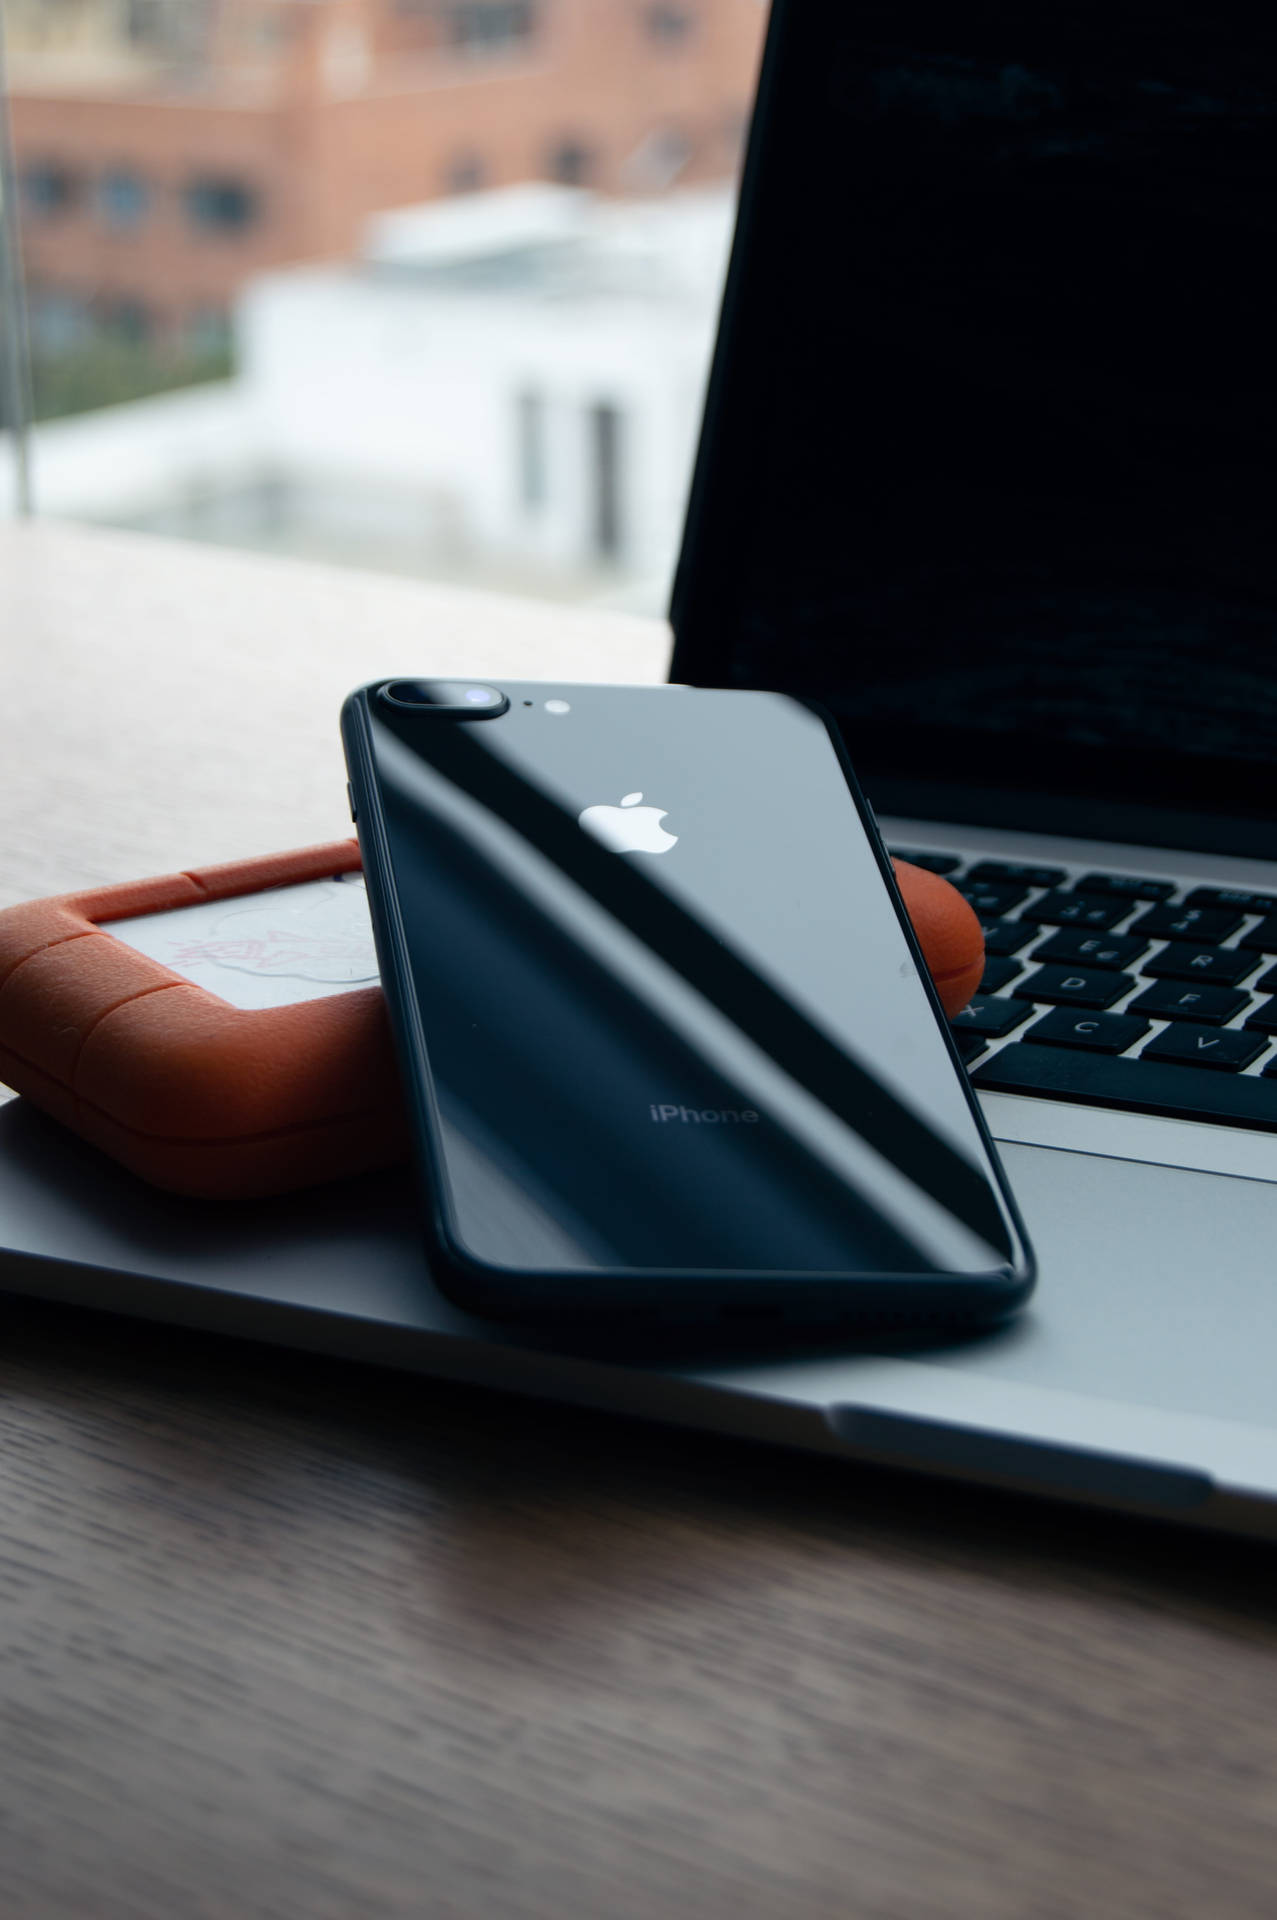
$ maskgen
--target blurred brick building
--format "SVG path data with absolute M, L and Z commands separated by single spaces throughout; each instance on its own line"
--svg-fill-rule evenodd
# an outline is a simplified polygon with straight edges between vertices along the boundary
M 479 188 L 543 178 L 627 196 L 729 178 L 738 160 L 765 18 L 761 0 L 4 0 L 23 239 L 36 345 L 48 352 L 102 328 L 164 346 L 218 344 L 237 290 L 261 268 L 292 261 L 349 258 L 368 213 Z

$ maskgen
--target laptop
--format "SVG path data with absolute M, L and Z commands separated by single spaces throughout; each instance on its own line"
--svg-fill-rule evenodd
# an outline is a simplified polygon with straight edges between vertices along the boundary
M 947 9 L 905 0 L 847 11 L 779 0 L 772 20 L 675 599 L 673 679 L 814 693 L 836 709 L 891 845 L 953 878 L 985 921 L 990 968 L 958 1031 L 1040 1261 L 1038 1294 L 1010 1326 L 944 1345 L 666 1358 L 563 1348 L 459 1315 L 430 1284 L 406 1180 L 379 1175 L 237 1210 L 155 1194 L 16 1102 L 0 1111 L 0 1285 L 812 1449 L 1210 1526 L 1277 1533 L 1277 1042 L 1277 838 L 1273 437 L 1275 303 L 1266 253 L 1277 136 L 1275 55 L 1229 3 L 1190 25 L 1143 6 Z
M 836 14 L 780 0 L 774 13 L 674 607 L 674 678 L 700 684 L 771 687 L 818 695 L 838 714 L 863 783 L 903 854 L 958 884 L 984 921 L 989 962 L 980 995 L 958 1022 L 963 1048 L 1002 1138 L 1147 1158 L 1266 1179 L 1277 1177 L 1277 554 L 1273 446 L 1277 425 L 1277 293 L 1268 240 L 1277 174 L 1277 48 L 1231 6 L 1203 21 L 1139 5 L 956 8 L 906 0 Z

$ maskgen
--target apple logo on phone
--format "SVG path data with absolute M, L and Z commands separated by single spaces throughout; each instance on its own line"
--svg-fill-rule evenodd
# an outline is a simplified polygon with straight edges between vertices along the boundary
M 641 806 L 643 792 L 633 792 L 623 797 L 619 806 L 595 805 L 585 808 L 579 816 L 579 825 L 611 851 L 658 854 L 666 852 L 675 845 L 679 837 L 664 830 L 659 824 L 667 812 L 654 806 Z

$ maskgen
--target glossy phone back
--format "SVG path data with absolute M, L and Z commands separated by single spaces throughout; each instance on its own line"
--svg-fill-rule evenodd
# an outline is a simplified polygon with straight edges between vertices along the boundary
M 835 738 L 820 714 L 790 696 L 753 692 L 501 683 L 508 706 L 494 718 L 394 707 L 372 686 L 349 699 L 342 718 L 380 959 L 427 1182 L 437 1277 L 466 1306 L 514 1316 L 650 1311 L 697 1318 L 709 1311 L 956 1318 L 1004 1314 L 1027 1294 L 1032 1275 L 1022 1233 L 889 878 L 889 867 Z

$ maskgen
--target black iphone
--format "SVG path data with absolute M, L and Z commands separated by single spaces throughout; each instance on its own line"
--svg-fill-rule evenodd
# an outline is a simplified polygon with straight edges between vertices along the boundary
M 357 689 L 343 707 L 343 736 L 382 974 L 424 1180 L 428 1253 L 437 1282 L 463 1308 L 504 1320 L 790 1320 L 894 1326 L 996 1319 L 1019 1307 L 1033 1286 L 1032 1258 L 1007 1185 L 954 1051 L 876 829 L 832 725 L 810 704 L 784 694 L 683 688 L 394 680 Z

